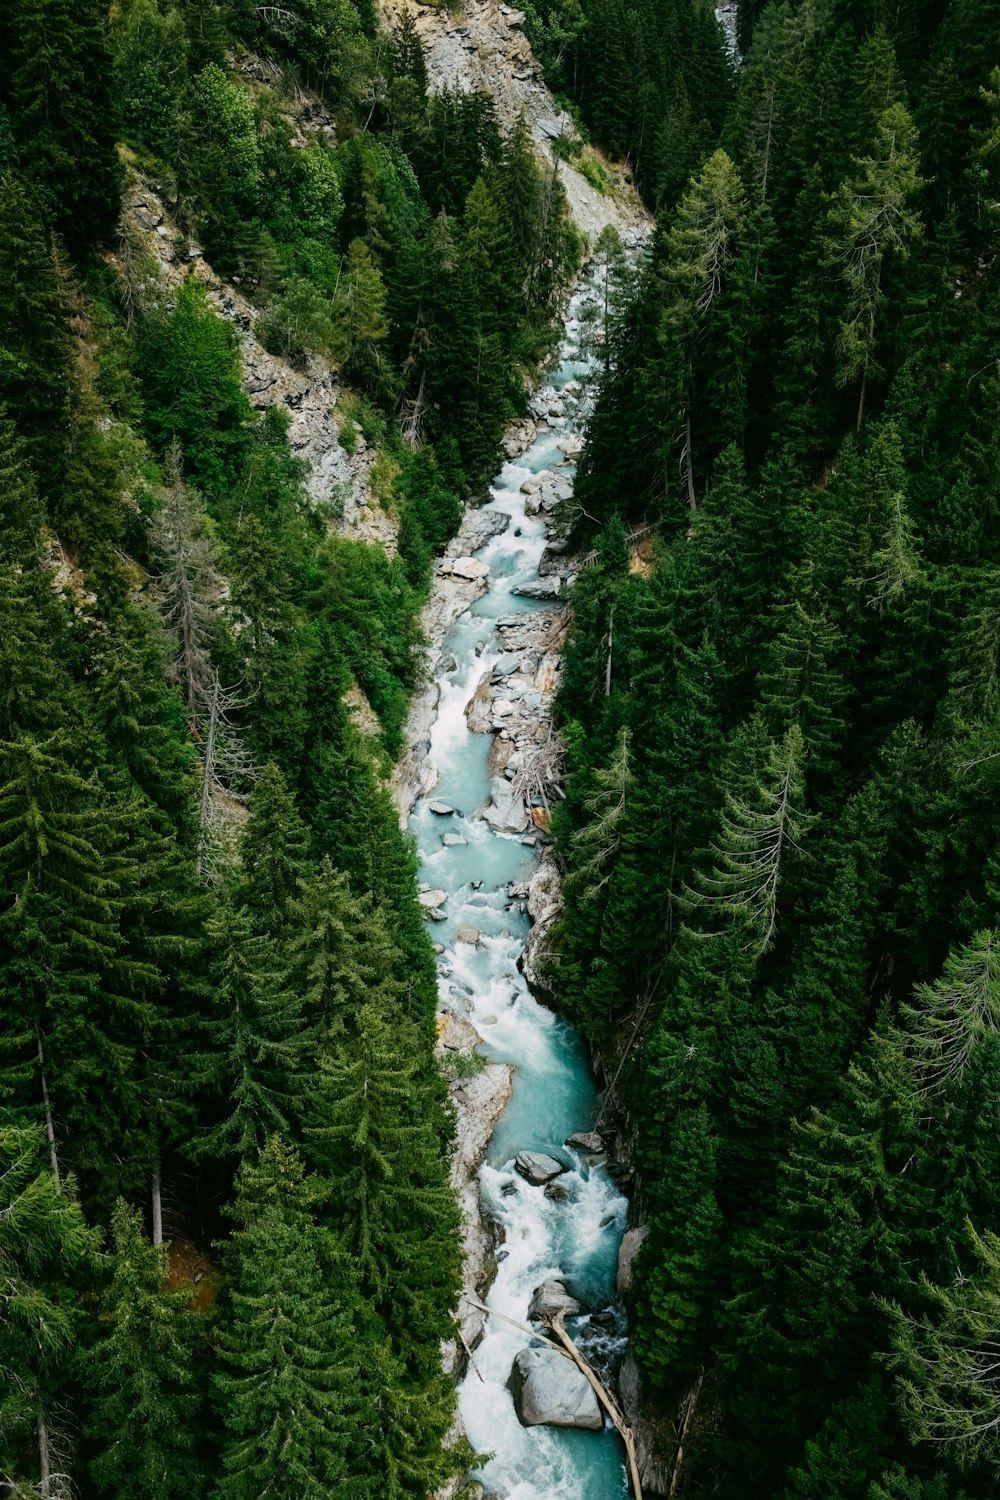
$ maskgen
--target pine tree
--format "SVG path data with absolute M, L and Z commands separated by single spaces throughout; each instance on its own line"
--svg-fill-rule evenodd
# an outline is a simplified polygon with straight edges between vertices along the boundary
M 307 1133 L 310 1155 L 332 1183 L 332 1221 L 344 1250 L 356 1265 L 361 1289 L 383 1309 L 393 1308 L 392 1319 L 404 1345 L 417 1354 L 426 1375 L 433 1367 L 433 1341 L 447 1336 L 459 1254 L 454 1237 L 458 1211 L 447 1182 L 440 1140 L 435 1131 L 434 1093 L 420 1061 L 422 1050 L 409 1026 L 398 1020 L 389 1021 L 368 1005 L 358 1013 L 354 1030 L 321 1057 L 312 1124 Z
M 750 773 L 746 793 L 738 794 L 725 788 L 719 836 L 712 845 L 713 873 L 699 877 L 688 897 L 694 906 L 719 911 L 745 926 L 749 944 L 758 952 L 764 952 L 774 939 L 778 921 L 778 895 L 786 860 L 802 850 L 800 843 L 811 821 L 803 806 L 803 742 L 801 730 L 793 724 L 780 741 L 767 743 L 759 771 Z
M 86 1432 L 97 1448 L 89 1469 L 98 1489 L 118 1495 L 128 1488 L 143 1500 L 171 1500 L 175 1497 L 202 1495 L 205 1480 L 199 1453 L 203 1398 L 196 1362 L 201 1333 L 199 1316 L 191 1308 L 191 1288 L 163 1291 L 168 1265 L 166 1246 L 151 1246 L 144 1239 L 140 1215 L 120 1199 L 110 1220 L 114 1251 L 113 1274 L 102 1303 L 100 1321 L 101 1337 L 83 1362 L 82 1376 L 92 1404 Z
M 839 263 L 846 293 L 846 305 L 838 336 L 838 382 L 841 386 L 860 381 L 856 425 L 860 432 L 869 377 L 882 373 L 876 357 L 879 316 L 884 299 L 883 268 L 888 255 L 906 256 L 910 242 L 921 233 L 921 221 L 909 204 L 921 185 L 918 172 L 916 131 L 903 104 L 894 104 L 878 118 L 875 154 L 858 160 L 859 173 L 854 185 L 843 183 L 831 215 L 831 249 L 834 260 Z
M 111 59 L 100 0 L 16 0 L 16 42 L 11 86 L 12 116 L 21 169 L 39 184 L 51 207 L 57 225 L 71 247 L 78 254 L 107 239 L 117 219 L 121 176 L 115 150 L 115 120 Z
M 221 1473 L 213 1493 L 222 1500 L 322 1500 L 349 1482 L 345 1461 L 358 1379 L 350 1295 L 344 1274 L 332 1278 L 320 1252 L 320 1240 L 310 1211 L 316 1192 L 295 1155 L 278 1139 L 270 1140 L 256 1162 L 249 1158 L 237 1179 L 236 1198 L 229 1212 L 238 1221 L 225 1257 L 230 1287 L 218 1340 L 224 1367 L 214 1378 L 225 1433 Z
M 221 1100 L 204 1131 L 190 1143 L 189 1151 L 197 1158 L 237 1163 L 256 1150 L 275 1132 L 285 1135 L 306 1109 L 301 1076 L 308 1039 L 301 1030 L 302 997 L 281 991 L 276 975 L 274 950 L 267 938 L 256 935 L 247 913 L 223 903 L 205 926 L 216 957 L 213 976 L 212 1013 L 207 1020 L 201 1053 L 190 1060 L 193 1077 L 201 1089 Z
M 80 1295 L 92 1278 L 100 1233 L 88 1228 L 70 1182 L 60 1185 L 49 1167 L 43 1131 L 35 1127 L 19 1128 L 0 1122 L 0 1275 L 4 1289 L 0 1301 L 0 1357 L 6 1375 L 0 1393 L 0 1467 L 16 1482 L 38 1476 L 39 1494 L 67 1494 L 66 1476 L 56 1474 L 52 1408 L 57 1402 L 79 1337 L 81 1318 Z
M 283 931 L 289 921 L 289 904 L 296 896 L 307 865 L 309 850 L 308 832 L 298 813 L 294 799 L 278 767 L 272 764 L 265 767 L 255 785 L 249 804 L 251 817 L 241 843 L 241 853 L 244 876 L 238 895 L 239 905 L 249 913 L 256 931 L 275 939 Z
M 50 500 L 62 480 L 68 431 L 68 404 L 72 392 L 71 347 L 57 271 L 34 194 L 24 181 L 8 169 L 0 178 L 0 400 L 16 423 L 45 497 Z
M 988 1033 L 1000 1031 L 1000 976 L 994 931 L 986 929 L 948 956 L 943 976 L 933 984 L 918 984 L 912 1001 L 903 1007 L 904 1026 L 903 1043 L 913 1060 L 920 1093 L 933 1094 L 959 1086 L 979 1041 Z
M 966 1273 L 959 1270 L 950 1286 L 933 1286 L 925 1277 L 922 1288 L 927 1309 L 921 1316 L 908 1313 L 897 1303 L 884 1300 L 881 1305 L 890 1318 L 892 1330 L 892 1364 L 897 1374 L 898 1398 L 918 1441 L 946 1446 L 962 1465 L 971 1465 L 981 1456 L 992 1471 L 1000 1461 L 995 1437 L 1000 1421 L 1000 1386 L 996 1366 L 996 1338 L 1000 1312 L 1000 1239 L 988 1231 L 978 1234 L 969 1223 L 966 1234 Z

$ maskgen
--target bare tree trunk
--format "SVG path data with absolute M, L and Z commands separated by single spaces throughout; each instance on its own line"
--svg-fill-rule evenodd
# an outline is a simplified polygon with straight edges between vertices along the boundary
M 61 1182 L 56 1149 L 54 1128 L 45 1070 L 45 1061 L 41 1031 L 37 1035 L 37 1044 L 38 1056 L 41 1072 L 41 1087 L 45 1117 L 47 1142 L 49 1146 L 50 1162 L 52 1172 L 57 1188 L 61 1188 Z
M 859 400 L 857 416 L 856 431 L 860 433 L 862 426 L 866 393 L 867 375 L 867 369 L 862 375 L 859 396 Z
M 690 411 L 686 409 L 685 414 L 684 465 L 689 507 L 692 511 L 696 511 L 697 505 L 693 471 L 692 438 Z
M 688 1431 L 696 1409 L 704 1378 L 704 1371 L 702 1371 L 684 1401 L 682 1408 L 682 1418 L 671 1475 L 669 1495 L 673 1496 L 679 1492 L 683 1473 L 684 1447 Z
M 158 1157 L 151 1175 L 152 1238 L 153 1246 L 160 1246 L 163 1242 L 161 1185 L 160 1159 Z
M 50 1493 L 50 1484 L 51 1470 L 48 1433 L 43 1412 L 39 1414 L 37 1420 L 37 1428 L 39 1463 L 40 1478 L 39 1493 L 41 1500 L 48 1500 Z
M 612 604 L 609 619 L 609 630 L 607 640 L 608 651 L 607 656 L 605 674 L 604 693 L 605 697 L 609 697 L 611 692 L 612 674 L 613 631 L 614 606 Z
M 220 701 L 220 687 L 217 673 L 214 679 L 211 697 L 204 758 L 203 782 L 199 812 L 199 843 L 196 861 L 196 871 L 199 877 L 202 875 L 204 853 L 210 814 L 212 785 L 214 777 L 215 755 L 215 744 L 218 728 Z

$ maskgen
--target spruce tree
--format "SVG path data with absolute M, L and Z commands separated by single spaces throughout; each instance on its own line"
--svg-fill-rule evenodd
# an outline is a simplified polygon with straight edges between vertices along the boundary
M 21 170 L 38 183 L 50 206 L 55 223 L 73 251 L 79 254 L 106 240 L 117 219 L 121 177 L 115 150 L 115 112 L 111 61 L 101 0 L 15 0 L 16 39 L 10 90 L 14 134 Z
M 165 1500 L 203 1494 L 205 1482 L 199 1430 L 204 1419 L 204 1398 L 198 1366 L 199 1347 L 202 1340 L 201 1317 L 191 1308 L 192 1288 L 163 1289 L 168 1267 L 167 1246 L 152 1246 L 145 1241 L 140 1215 L 120 1199 L 112 1215 L 113 1273 L 101 1305 L 98 1341 L 82 1363 L 82 1376 L 92 1407 L 85 1431 L 96 1449 L 89 1468 L 97 1489 L 117 1495 L 129 1489 L 143 1500 Z

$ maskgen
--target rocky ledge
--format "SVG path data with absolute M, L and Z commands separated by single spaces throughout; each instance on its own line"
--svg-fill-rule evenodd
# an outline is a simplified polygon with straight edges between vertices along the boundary
M 514 1066 L 502 1063 L 484 1063 L 478 1071 L 471 1071 L 469 1065 L 482 1039 L 472 1022 L 445 1002 L 439 1007 L 437 1053 L 445 1077 L 456 1118 L 456 1145 L 451 1164 L 450 1179 L 462 1213 L 462 1241 L 465 1258 L 464 1286 L 481 1298 L 485 1296 L 495 1270 L 493 1229 L 483 1217 L 478 1172 L 495 1124 L 510 1099 L 513 1084 Z M 443 1361 L 447 1373 L 456 1375 L 463 1369 L 467 1349 L 473 1349 L 482 1336 L 485 1315 L 465 1301 L 459 1306 L 461 1338 L 444 1346 Z

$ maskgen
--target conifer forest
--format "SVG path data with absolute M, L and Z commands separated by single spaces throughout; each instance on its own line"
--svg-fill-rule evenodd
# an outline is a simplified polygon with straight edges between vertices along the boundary
M 564 563 L 562 632 L 549 738 L 512 778 L 561 893 L 528 978 L 585 1045 L 635 1252 L 621 1289 L 630 1379 L 598 1365 L 640 1437 L 645 1494 L 744 1500 L 984 1500 L 1000 1492 L 1000 11 L 995 0 L 738 0 L 571 0 L 441 0 L 3 0 L 0 4 L 0 1495 L 16 1500 L 509 1500 L 460 1422 L 454 1363 L 464 1264 L 455 1093 L 480 1076 L 481 1052 L 455 1059 L 438 1045 L 447 975 L 415 841 L 392 798 L 433 653 L 427 602 L 504 463 L 510 426 L 541 419 L 532 398 L 576 322 L 586 425 L 547 535 Z M 485 13 L 521 38 L 557 126 L 505 107 L 528 84 L 458 87 L 430 67 L 425 41 Z M 580 215 L 570 178 L 599 206 L 627 190 L 652 229 L 630 241 Z M 516 1500 L 617 1500 L 631 1491 L 569 1487 L 538 1473 Z M 582 277 L 592 293 L 589 319 L 566 313 Z

